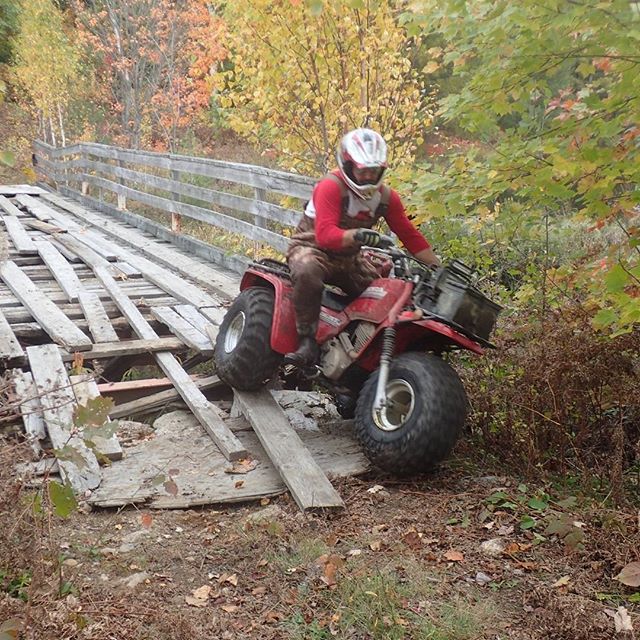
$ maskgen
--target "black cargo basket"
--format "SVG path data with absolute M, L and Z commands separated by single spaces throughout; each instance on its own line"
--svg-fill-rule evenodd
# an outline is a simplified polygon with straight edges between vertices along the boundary
M 431 316 L 451 326 L 461 333 L 485 346 L 493 347 L 489 340 L 502 307 L 490 300 L 471 284 L 472 270 L 460 261 L 454 261 L 439 269 L 428 282 L 419 287 L 415 296 L 415 303 Z

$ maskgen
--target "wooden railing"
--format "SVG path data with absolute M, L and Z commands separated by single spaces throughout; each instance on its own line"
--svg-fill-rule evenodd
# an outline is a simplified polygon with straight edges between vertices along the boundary
M 93 143 L 79 143 L 61 149 L 37 140 L 34 144 L 35 168 L 40 178 L 51 184 L 62 193 L 101 210 L 110 212 L 141 228 L 185 246 L 191 246 L 192 236 L 183 232 L 183 218 L 195 220 L 227 233 L 237 234 L 251 241 L 257 249 L 265 245 L 281 253 L 287 249 L 286 230 L 295 226 L 299 220 L 303 202 L 309 199 L 314 182 L 313 178 L 252 165 L 226 162 L 211 159 L 126 149 Z M 226 261 L 228 266 L 239 269 L 246 260 Z M 166 214 L 165 224 L 158 223 L 154 212 Z M 226 252 L 218 251 L 206 257 L 221 256 Z

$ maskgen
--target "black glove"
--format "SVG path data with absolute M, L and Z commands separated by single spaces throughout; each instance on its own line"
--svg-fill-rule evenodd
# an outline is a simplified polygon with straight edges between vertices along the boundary
M 360 228 L 356 232 L 354 236 L 355 241 L 364 246 L 387 248 L 393 244 L 393 240 L 387 236 L 381 234 L 373 230 L 364 228 Z

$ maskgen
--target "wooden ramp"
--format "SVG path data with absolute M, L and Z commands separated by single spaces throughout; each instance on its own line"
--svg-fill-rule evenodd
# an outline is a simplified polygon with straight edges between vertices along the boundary
M 275 493 L 287 486 L 301 509 L 342 506 L 342 501 L 324 473 L 358 473 L 365 465 L 361 461 L 341 467 L 340 455 L 326 459 L 323 448 L 346 442 L 323 439 L 322 434 L 298 436 L 270 394 L 237 394 L 247 420 L 240 426 L 228 422 L 225 412 L 205 395 L 224 387 L 215 376 L 192 376 L 190 367 L 210 360 L 218 327 L 225 313 L 225 306 L 237 294 L 238 277 L 110 216 L 84 208 L 63 196 L 27 185 L 0 186 L 0 372 L 10 369 L 15 383 L 16 411 L 20 411 L 35 454 L 40 455 L 48 447 L 75 453 L 59 459 L 59 474 L 98 506 L 151 500 L 154 506 L 172 506 L 254 498 Z M 184 437 L 174 439 L 169 454 L 198 460 L 196 476 L 207 476 L 222 464 L 259 459 L 261 471 L 251 470 L 241 491 L 227 492 L 230 474 L 219 475 L 220 487 L 193 485 L 191 494 L 160 495 L 153 486 L 131 491 L 133 476 L 124 482 L 128 472 L 147 478 L 145 457 L 165 459 L 153 447 L 135 452 L 121 447 L 116 437 L 99 438 L 88 447 L 74 426 L 74 410 L 99 396 L 109 382 L 117 386 L 124 371 L 140 364 L 154 364 L 165 374 L 169 388 L 157 391 L 150 381 L 149 392 L 116 404 L 110 415 L 113 420 L 155 410 L 176 402 L 189 409 L 192 422 Z M 204 457 L 193 452 L 193 431 L 199 429 L 199 449 L 208 453 Z M 114 463 L 108 468 L 98 464 L 108 458 Z M 346 450 L 350 453 L 355 446 L 350 440 Z

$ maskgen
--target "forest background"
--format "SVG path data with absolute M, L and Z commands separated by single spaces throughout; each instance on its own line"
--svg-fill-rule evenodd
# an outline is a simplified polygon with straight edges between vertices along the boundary
M 640 3 L 627 0 L 490 0 L 387 1 L 379 0 L 240 0 L 213 3 L 201 0 L 0 0 L 0 126 L 4 132 L 0 154 L 2 182 L 36 180 L 29 162 L 33 137 L 59 146 L 82 140 L 261 164 L 318 176 L 332 166 L 335 146 L 344 130 L 365 125 L 380 130 L 392 148 L 389 182 L 400 191 L 412 215 L 443 259 L 459 258 L 473 265 L 481 276 L 481 287 L 505 306 L 496 338 L 498 349 L 482 359 L 460 363 L 472 398 L 471 440 L 502 463 L 539 477 L 548 473 L 619 503 L 640 500 L 640 332 L 640 104 Z

